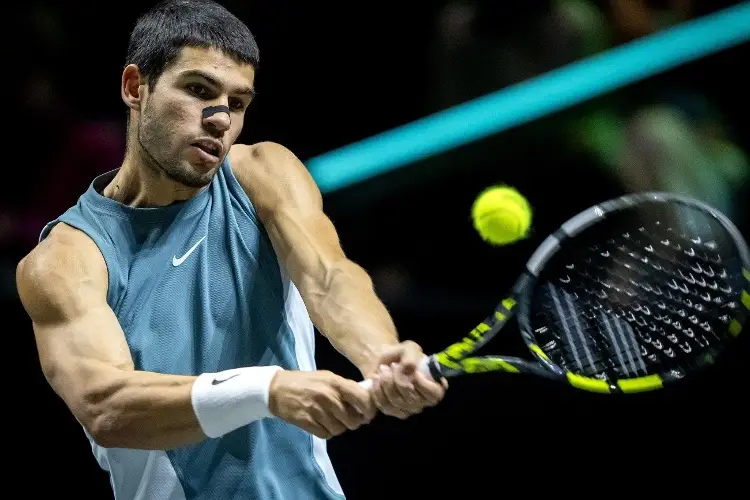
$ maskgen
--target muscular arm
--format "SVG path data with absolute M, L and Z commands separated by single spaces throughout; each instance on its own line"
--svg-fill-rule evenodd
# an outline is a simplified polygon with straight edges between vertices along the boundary
M 167 449 L 206 439 L 195 416 L 191 401 L 191 388 L 196 377 L 168 375 L 135 370 L 123 332 L 116 318 L 106 302 L 107 272 L 103 258 L 92 241 L 81 232 L 61 224 L 32 253 L 19 263 L 17 270 L 17 284 L 21 300 L 32 321 L 42 369 L 53 390 L 62 398 L 77 419 L 101 446 L 152 449 Z
M 373 371 L 384 346 L 399 343 L 396 329 L 386 308 L 376 295 L 369 275 L 358 265 L 345 256 L 333 225 L 323 210 L 320 191 L 304 166 L 290 151 L 272 142 L 251 146 L 235 146 L 229 155 L 236 176 L 250 197 L 282 263 L 299 290 L 314 324 L 336 349 L 350 360 L 364 376 Z

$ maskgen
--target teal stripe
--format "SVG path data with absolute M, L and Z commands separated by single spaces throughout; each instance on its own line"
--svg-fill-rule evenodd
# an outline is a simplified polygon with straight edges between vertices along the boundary
M 750 40 L 750 1 L 738 5 L 615 48 L 542 75 L 448 109 L 416 121 L 310 159 L 306 163 L 323 193 L 332 192 L 417 161 L 477 140 L 577 104 L 623 86 Z

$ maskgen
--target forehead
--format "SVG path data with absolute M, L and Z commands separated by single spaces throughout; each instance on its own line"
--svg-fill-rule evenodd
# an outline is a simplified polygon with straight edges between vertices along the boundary
M 180 53 L 175 61 L 166 72 L 171 74 L 175 77 L 192 72 L 197 71 L 208 74 L 228 87 L 253 87 L 255 71 L 252 65 L 241 63 L 215 48 L 202 48 L 186 47 L 181 49 Z

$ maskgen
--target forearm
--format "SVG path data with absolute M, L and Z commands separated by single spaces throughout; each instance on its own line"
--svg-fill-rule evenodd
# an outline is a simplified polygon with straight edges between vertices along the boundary
M 375 369 L 380 353 L 385 346 L 398 343 L 397 332 L 389 313 L 374 291 L 371 279 L 364 269 L 346 257 L 341 249 L 332 223 L 318 207 L 303 212 L 297 205 L 292 205 L 272 210 L 259 210 L 277 255 L 300 292 L 313 322 L 320 332 L 327 337 L 333 346 L 356 366 L 365 377 Z
M 124 371 L 102 378 L 101 384 L 85 389 L 85 400 L 82 422 L 101 446 L 140 449 L 169 449 L 195 443 L 210 437 L 217 437 L 258 419 L 272 416 L 268 410 L 268 387 L 278 367 L 251 367 L 228 370 L 220 373 L 205 373 L 198 377 L 162 374 L 143 371 Z
M 105 447 L 144 449 L 168 449 L 194 443 L 205 439 L 191 402 L 191 390 L 196 377 L 172 375 L 141 371 L 122 371 L 104 376 L 94 388 L 90 386 L 81 391 L 83 395 L 76 414 L 97 443 Z
M 317 327 L 328 339 L 337 351 L 345 356 L 366 376 L 374 370 L 381 351 L 384 346 L 397 344 L 399 340 L 395 326 L 389 312 L 374 291 L 371 279 L 364 269 L 351 261 L 342 259 L 330 273 L 329 279 L 324 282 L 316 282 L 307 287 L 307 300 L 310 314 Z

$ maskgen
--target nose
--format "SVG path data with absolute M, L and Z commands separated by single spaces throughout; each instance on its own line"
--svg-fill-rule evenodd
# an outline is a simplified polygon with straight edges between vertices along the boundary
M 231 124 L 231 116 L 229 107 L 224 105 L 217 106 L 209 106 L 202 111 L 203 124 L 213 130 L 220 133 L 224 132 L 230 128 Z

